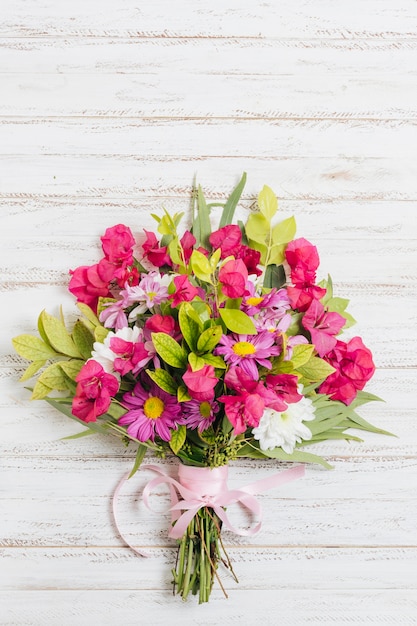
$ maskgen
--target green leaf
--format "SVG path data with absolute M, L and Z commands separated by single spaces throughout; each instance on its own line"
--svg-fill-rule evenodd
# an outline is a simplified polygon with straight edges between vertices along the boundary
M 188 355 L 188 361 L 192 369 L 192 371 L 197 371 L 203 368 L 205 364 L 205 362 L 203 358 L 192 352 Z
M 94 337 L 95 341 L 102 343 L 103 343 L 105 339 L 110 331 L 109 329 L 99 325 L 94 330 Z
M 18 381 L 23 382 L 29 379 L 46 364 L 46 360 L 41 360 L 39 361 L 35 361 L 30 364 Z
M 280 266 L 285 260 L 285 244 L 274 244 L 270 249 L 269 255 L 267 259 L 268 265 L 272 264 Z
M 61 438 L 60 440 L 64 441 L 67 440 L 74 440 L 86 437 L 95 434 L 91 429 L 87 428 L 87 429 L 78 433 Z
M 268 249 L 266 245 L 262 243 L 257 242 L 252 239 L 250 239 L 248 243 L 249 246 L 255 250 L 259 251 L 261 256 L 260 257 L 260 263 L 261 265 L 265 265 Z
M 204 364 L 211 365 L 217 369 L 226 369 L 226 365 L 224 361 L 221 356 L 216 356 L 214 355 L 210 352 L 207 353 L 200 356 L 204 360 Z
M 221 318 L 228 329 L 235 333 L 240 334 L 255 335 L 257 332 L 253 322 L 249 316 L 242 311 L 231 309 L 227 309 L 219 309 L 219 313 Z
M 198 207 L 200 238 L 200 242 L 203 247 L 207 249 L 211 249 L 209 238 L 211 231 L 211 226 L 209 216 L 209 209 L 206 202 L 201 186 L 199 184 L 197 192 L 197 203 Z
M 278 223 L 272 230 L 272 240 L 274 244 L 286 244 L 293 240 L 295 236 L 296 232 L 296 223 L 295 218 L 292 216 Z
M 33 389 L 31 397 L 31 400 L 37 400 L 44 399 L 53 389 L 44 384 L 41 380 L 37 380 Z
M 371 432 L 374 432 L 380 434 L 397 437 L 397 435 L 385 430 L 377 428 L 368 422 L 354 411 L 349 414 L 349 419 L 352 423 L 350 427 L 357 428 Z
M 190 349 L 193 351 L 197 349 L 197 342 L 201 332 L 201 324 L 195 320 L 194 310 L 190 304 L 185 302 L 180 305 L 178 317 L 181 332 Z
M 70 357 L 80 358 L 81 355 L 75 344 L 63 323 L 58 319 L 44 311 L 40 315 L 43 328 L 50 344 L 56 351 Z
M 177 390 L 177 398 L 178 402 L 183 402 L 191 400 L 191 396 L 189 394 L 187 389 L 184 385 L 180 385 Z
M 327 301 L 326 306 L 328 310 L 328 311 L 335 312 L 340 313 L 338 314 L 343 314 L 349 304 L 349 300 L 345 298 L 337 297 L 332 297 Z
M 266 185 L 264 186 L 258 195 L 258 206 L 261 213 L 270 223 L 276 213 L 278 208 L 278 203 L 277 198 L 275 194 L 271 188 Z
M 294 369 L 297 369 L 305 364 L 309 361 L 312 356 L 314 350 L 314 346 L 309 344 L 300 344 L 295 346 L 294 346 L 292 355 L 291 360 L 293 364 Z
M 317 455 L 301 451 L 295 450 L 292 454 L 288 454 L 284 452 L 281 448 L 275 448 L 277 449 L 263 451 L 264 455 L 268 457 L 285 461 L 289 461 L 305 463 L 316 463 L 321 465 L 327 469 L 334 469 L 331 465 L 321 457 Z
M 253 446 L 246 443 L 238 449 L 237 456 L 240 457 L 244 457 L 258 459 L 264 459 L 266 458 L 264 453 L 258 448 Z
M 63 371 L 63 367 L 64 363 L 60 362 L 52 364 L 44 370 L 38 379 L 39 385 L 35 385 L 32 399 L 41 399 L 43 395 L 47 395 L 51 390 L 63 391 L 68 389 L 67 381 Z
M 133 468 L 128 477 L 129 479 L 134 476 L 134 475 L 140 467 L 141 464 L 146 454 L 147 450 L 147 446 L 143 445 L 144 444 L 139 444 L 137 451 Z
M 245 228 L 248 239 L 260 244 L 264 244 L 270 232 L 270 225 L 267 219 L 262 215 L 258 213 L 253 213 L 249 215 Z
M 168 244 L 168 248 L 169 254 L 174 264 L 184 267 L 184 263 L 183 259 L 181 255 L 181 247 L 178 236 L 174 236 Z
M 84 361 L 78 360 L 73 360 L 69 361 L 62 361 L 58 363 L 60 367 L 71 380 L 75 380 L 75 378 L 85 363 Z
M 286 281 L 286 277 L 284 268 L 282 264 L 278 265 L 273 264 L 269 264 L 265 270 L 264 280 L 263 284 L 264 288 L 275 288 L 279 289 L 285 285 Z
M 154 371 L 147 369 L 146 371 L 149 377 L 162 389 L 168 393 L 172 395 L 176 396 L 177 392 L 178 386 L 174 379 L 166 370 L 162 369 L 157 369 Z
M 310 381 L 317 381 L 326 379 L 329 375 L 333 373 L 335 370 L 331 365 L 322 359 L 314 356 L 306 363 L 300 367 L 297 368 L 297 371 L 304 377 Z
M 93 349 L 94 338 L 92 334 L 80 320 L 77 320 L 74 326 L 72 334 L 72 338 L 76 347 L 81 355 L 84 359 L 88 359 L 91 357 L 91 353 Z
M 212 271 L 210 263 L 208 259 L 202 253 L 197 250 L 193 250 L 190 260 L 192 270 L 196 277 L 203 281 L 208 283 L 213 284 L 212 279 Z
M 210 267 L 211 267 L 211 271 L 214 275 L 214 273 L 220 260 L 221 252 L 221 248 L 218 248 L 218 249 L 214 251 L 209 259 Z
M 98 318 L 95 314 L 93 310 L 87 305 L 81 302 L 77 302 L 77 306 L 86 319 L 94 326 L 100 325 L 99 319 Z
M 56 352 L 39 338 L 28 334 L 22 334 L 12 339 L 12 342 L 14 349 L 19 355 L 28 360 L 35 361 L 47 360 L 58 355 Z
M 161 332 L 156 333 L 152 333 L 152 341 L 156 351 L 161 358 L 169 365 L 176 368 L 185 368 L 187 363 L 187 353 L 174 339 L 165 333 Z
M 197 350 L 201 353 L 211 352 L 217 345 L 223 333 L 222 327 L 217 325 L 209 328 L 204 331 L 199 337 L 197 343 Z
M 176 455 L 183 446 L 185 442 L 186 438 L 186 430 L 187 430 L 185 425 L 180 425 L 177 430 L 171 430 L 171 439 L 169 443 L 171 449 L 174 453 Z
M 236 187 L 232 192 L 225 204 L 220 220 L 219 224 L 219 228 L 231 224 L 233 219 L 234 213 L 237 205 L 239 201 L 245 185 L 247 176 L 245 171 L 241 179 Z
M 109 416 L 112 418 L 117 420 L 124 415 L 127 411 L 127 409 L 119 404 L 117 401 L 112 400 L 110 405 L 105 415 Z
M 321 420 L 316 422 L 312 421 L 305 425 L 308 427 L 313 436 L 323 433 L 334 428 L 342 423 L 345 417 L 342 413 L 338 415 L 328 419 Z

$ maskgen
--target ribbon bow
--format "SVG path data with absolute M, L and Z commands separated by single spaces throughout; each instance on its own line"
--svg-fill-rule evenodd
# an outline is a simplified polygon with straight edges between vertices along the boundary
M 188 525 L 199 510 L 204 507 L 211 507 L 227 529 L 238 535 L 249 536 L 256 534 L 261 529 L 262 519 L 262 511 L 261 506 L 255 495 L 302 477 L 305 471 L 303 465 L 297 466 L 249 484 L 236 490 L 229 490 L 227 485 L 228 467 L 206 468 L 187 466 L 180 464 L 178 472 L 179 481 L 171 477 L 162 469 L 155 465 L 143 465 L 142 468 L 155 472 L 158 476 L 149 481 L 143 491 L 142 498 L 148 509 L 152 510 L 148 500 L 153 489 L 164 482 L 170 489 L 171 502 L 170 511 L 173 525 L 168 536 L 179 540 L 186 531 Z M 224 508 L 234 503 L 239 503 L 259 518 L 258 522 L 249 529 L 238 529 L 232 525 Z M 128 476 L 128 473 L 118 485 L 113 496 L 113 512 L 116 526 L 125 543 L 141 556 L 150 556 L 135 548 L 128 542 L 120 531 L 117 520 L 117 497 Z

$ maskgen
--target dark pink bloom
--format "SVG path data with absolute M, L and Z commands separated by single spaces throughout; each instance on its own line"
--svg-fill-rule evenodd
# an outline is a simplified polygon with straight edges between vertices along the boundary
M 239 259 L 240 260 L 231 260 L 225 263 L 221 268 L 219 274 L 219 280 L 222 285 L 221 289 L 223 294 L 230 298 L 238 298 L 243 296 L 246 291 L 246 283 L 248 279 L 248 271 L 243 261 Z
M 155 314 L 146 320 L 145 325 L 145 329 L 151 332 L 163 332 L 177 339 L 180 335 L 180 331 L 179 326 L 175 319 L 169 315 L 165 315 Z
M 130 372 L 136 374 L 153 358 L 153 354 L 150 354 L 146 348 L 143 342 L 132 342 L 116 337 L 112 337 L 110 341 L 110 350 L 118 356 L 114 360 L 114 370 L 122 376 Z
M 292 308 L 302 312 L 307 310 L 313 300 L 320 300 L 326 293 L 326 289 L 320 287 L 312 284 L 300 284 L 293 286 L 288 286 L 287 291 L 288 297 Z
M 358 390 L 362 390 L 367 382 L 373 375 L 375 370 L 375 366 L 372 359 L 372 353 L 363 343 L 360 337 L 354 337 L 348 342 L 337 341 L 335 348 L 323 357 L 327 362 L 334 367 L 336 371 L 328 376 L 319 388 L 319 393 L 328 394 L 332 400 L 339 400 L 348 406 L 355 399 Z
M 271 374 L 266 376 L 266 386 L 275 392 L 279 398 L 288 404 L 295 403 L 302 399 L 302 395 L 298 393 L 297 384 L 298 386 L 298 377 L 290 374 L 283 374 L 273 375 Z M 271 408 L 276 408 L 272 406 Z
M 211 233 L 209 237 L 210 244 L 212 245 L 213 249 L 221 248 L 221 259 L 231 255 L 235 255 L 240 248 L 242 235 L 239 226 L 235 225 L 227 225 Z
M 176 276 L 173 280 L 176 289 L 174 293 L 169 296 L 172 300 L 172 306 L 174 307 L 178 306 L 182 302 L 190 302 L 200 293 L 197 287 L 193 286 L 190 282 L 187 275 L 179 275 L 181 276 Z
M 86 422 L 96 421 L 97 416 L 104 414 L 109 407 L 113 396 L 117 393 L 119 387 L 119 383 L 116 377 L 111 374 L 106 373 L 102 366 L 94 360 L 89 360 L 84 365 L 75 379 L 77 383 L 76 394 L 73 399 L 72 408 L 73 415 Z
M 285 255 L 288 263 L 291 269 L 291 278 L 294 284 L 303 283 L 315 283 L 316 271 L 319 265 L 319 256 L 317 250 L 317 248 L 304 238 L 300 238 L 289 242 L 286 248 Z
M 214 389 L 218 381 L 217 377 L 215 375 L 214 367 L 210 365 L 205 365 L 199 370 L 193 372 L 189 365 L 182 378 L 188 390 L 189 395 L 194 399 L 201 402 L 206 401 L 212 401 L 214 397 Z
M 116 265 L 130 265 L 133 261 L 133 247 L 135 244 L 135 240 L 130 229 L 124 225 L 120 224 L 109 228 L 105 232 L 104 236 L 101 236 L 102 248 L 106 258 L 112 263 Z
M 345 318 L 335 312 L 326 312 L 322 303 L 317 300 L 313 300 L 302 319 L 302 324 L 310 333 L 312 341 L 320 357 L 322 357 L 335 347 L 337 341 L 335 335 L 342 329 L 346 322 Z
M 159 267 L 165 265 L 171 266 L 172 262 L 167 250 L 167 246 L 160 247 L 157 239 L 154 233 L 150 231 L 144 230 L 146 237 L 146 241 L 142 245 L 143 250 L 145 255 L 154 266 Z
M 95 312 L 97 311 L 98 297 L 111 297 L 108 287 L 108 283 L 101 278 L 98 264 L 90 266 L 80 266 L 74 270 L 70 270 L 71 277 L 68 288 L 71 293 L 76 297 L 77 301 L 85 303 Z
M 196 242 L 196 238 L 194 236 L 190 231 L 186 230 L 183 235 L 180 241 L 183 250 L 185 262 L 188 263 L 193 251 L 193 248 Z
M 259 276 L 262 274 L 262 270 L 257 267 L 260 261 L 261 255 L 259 251 L 255 250 L 244 245 L 241 245 L 234 255 L 236 259 L 241 259 L 244 263 L 248 271 L 248 274 L 253 274 Z

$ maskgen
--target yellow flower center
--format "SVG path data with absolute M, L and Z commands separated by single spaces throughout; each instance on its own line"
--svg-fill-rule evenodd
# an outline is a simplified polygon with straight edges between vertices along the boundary
M 248 342 L 244 341 L 240 341 L 240 342 L 235 343 L 232 348 L 235 353 L 239 356 L 244 356 L 248 355 L 253 354 L 257 351 L 254 345 Z
M 150 291 L 152 292 L 147 292 L 147 295 L 150 300 L 153 300 L 157 294 L 158 293 L 154 292 Z
M 164 402 L 160 398 L 156 397 L 149 397 L 144 404 L 144 412 L 146 417 L 150 419 L 157 419 L 161 416 L 163 412 L 165 407 Z
M 202 401 L 199 408 L 200 412 L 200 413 L 203 418 L 207 418 L 210 417 L 211 411 L 211 405 L 206 401 L 203 402 Z
M 250 298 L 246 299 L 246 304 L 253 306 L 257 306 L 259 304 L 263 301 L 263 297 L 248 297 Z

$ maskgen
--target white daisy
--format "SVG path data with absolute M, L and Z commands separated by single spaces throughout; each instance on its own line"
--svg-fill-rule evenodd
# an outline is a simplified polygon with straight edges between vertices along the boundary
M 297 442 L 299 443 L 303 440 L 310 440 L 312 436 L 310 429 L 302 422 L 313 420 L 315 417 L 313 403 L 307 398 L 303 397 L 299 402 L 295 403 L 289 404 L 285 412 L 278 412 L 270 408 L 266 408 L 262 416 L 258 426 L 252 429 L 253 434 L 255 439 L 259 441 L 261 450 L 271 450 L 277 447 L 281 447 L 286 453 L 291 454 Z
M 136 326 L 132 328 L 126 327 L 116 331 L 116 334 L 112 331 L 109 332 L 103 342 L 95 342 L 93 345 L 92 356 L 91 358 L 101 364 L 105 372 L 118 376 L 114 369 L 114 360 L 119 356 L 111 350 L 110 345 L 111 340 L 116 337 L 125 341 L 134 343 L 143 340 L 143 330 Z

